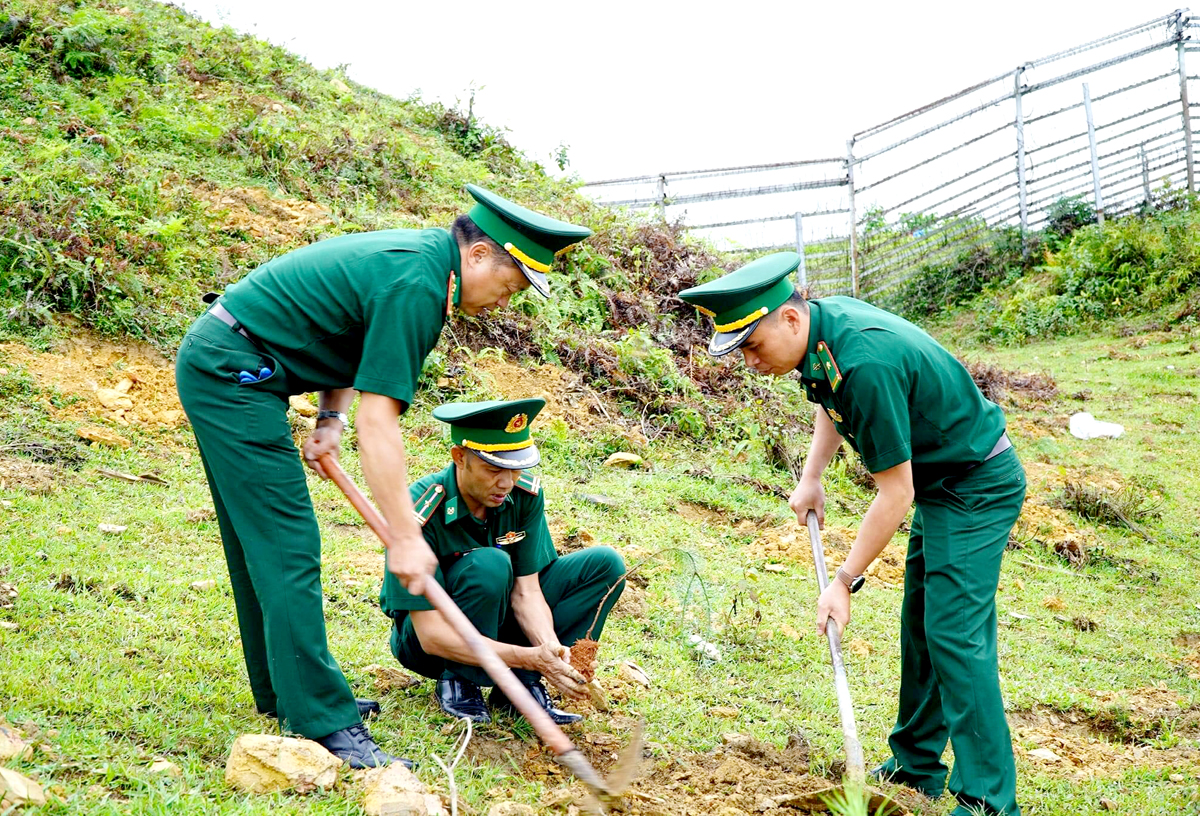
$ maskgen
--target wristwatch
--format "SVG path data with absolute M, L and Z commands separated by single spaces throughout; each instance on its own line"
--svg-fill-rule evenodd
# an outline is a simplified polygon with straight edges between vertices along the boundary
M 333 418 L 337 419 L 341 422 L 343 429 L 348 428 L 348 418 L 347 413 L 329 410 L 320 410 L 317 415 L 317 420 L 319 421 L 323 419 Z
M 840 566 L 835 573 L 835 578 L 846 586 L 851 594 L 860 590 L 865 584 L 865 575 L 852 576 L 848 575 Z

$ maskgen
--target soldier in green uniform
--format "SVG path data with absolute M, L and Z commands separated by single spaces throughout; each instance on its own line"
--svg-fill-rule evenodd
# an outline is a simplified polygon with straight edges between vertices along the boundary
M 434 417 L 450 425 L 452 464 L 418 481 L 410 487 L 417 522 L 439 562 L 434 576 L 556 723 L 569 724 L 582 718 L 555 707 L 540 679 L 545 678 L 569 698 L 586 698 L 585 680 L 570 666 L 570 645 L 589 635 L 598 641 L 607 617 L 624 587 L 625 564 L 611 547 L 594 546 L 559 558 L 549 533 L 540 479 L 526 470 L 539 464 L 540 455 L 530 435 L 530 423 L 546 403 L 539 398 L 504 402 L 457 403 L 437 407 Z M 436 680 L 435 697 L 443 712 L 482 723 L 492 720 L 479 687 L 493 685 L 465 643 L 427 601 L 406 591 L 393 575 L 385 575 L 381 596 L 381 607 L 394 621 L 390 647 L 397 658 L 408 669 Z M 516 711 L 498 687 L 488 697 L 492 710 Z
M 220 525 L 251 688 L 258 711 L 278 717 L 283 728 L 317 741 L 355 767 L 377 766 L 396 759 L 379 750 L 361 719 L 378 705 L 355 699 L 327 644 L 320 577 L 320 542 L 318 526 L 287 417 L 288 395 L 321 392 L 317 427 L 302 447 L 304 460 L 324 478 L 318 459 L 326 453 L 336 456 L 356 390 L 361 393 L 356 422 L 363 471 L 377 503 L 392 528 L 387 568 L 416 594 L 438 565 L 414 520 L 408 491 L 404 442 L 396 420 L 412 401 L 423 364 L 454 307 L 471 316 L 506 306 L 512 295 L 530 285 L 546 296 L 547 274 L 556 252 L 591 235 L 590 230 L 546 217 L 468 184 L 477 205 L 448 230 L 386 230 L 331 238 L 288 253 L 260 267 L 229 289 L 190 329 L 177 356 L 176 377 L 180 398 L 194 430 Z
M 1002 555 L 1021 508 L 1026 486 L 1024 471 L 1006 435 L 1003 411 L 981 395 L 964 366 L 918 326 L 853 298 L 831 297 L 805 301 L 789 281 L 800 260 L 794 252 L 769 255 L 713 282 L 681 292 L 679 296 L 713 318 L 715 329 L 708 351 L 719 356 L 740 348 L 747 365 L 762 373 L 781 377 L 797 370 L 809 400 L 817 404 L 812 442 L 801 479 L 789 502 L 802 524 L 811 509 L 823 523 L 825 499 L 820 476 L 844 440 L 859 454 L 879 487 L 848 556 L 818 603 L 817 628 L 821 633 L 829 616 L 843 629 L 850 619 L 850 596 L 862 583 L 862 574 L 894 535 L 914 500 L 901 621 L 902 672 L 898 719 L 889 739 L 892 756 L 874 772 L 937 797 L 947 784 L 947 766 L 940 760 L 948 739 L 956 756 L 948 787 L 960 802 L 952 814 L 1017 814 L 1013 752 L 999 688 L 995 597 Z

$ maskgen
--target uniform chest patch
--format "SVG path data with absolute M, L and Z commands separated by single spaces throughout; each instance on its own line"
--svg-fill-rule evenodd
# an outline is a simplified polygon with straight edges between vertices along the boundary
M 827 413 L 834 422 L 841 423 L 844 421 L 842 416 L 835 409 L 829 408 L 831 409 L 827 409 Z
M 525 539 L 526 535 L 526 531 L 510 531 L 496 538 L 495 542 L 497 546 L 506 546 L 514 544 Z

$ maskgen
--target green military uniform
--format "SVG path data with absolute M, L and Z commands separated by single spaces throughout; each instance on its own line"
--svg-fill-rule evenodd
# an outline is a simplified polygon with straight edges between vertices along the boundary
M 417 519 L 440 564 L 434 576 L 484 637 L 521 646 L 530 645 L 511 610 L 509 598 L 516 577 L 535 574 L 553 616 L 555 633 L 561 644 L 569 647 L 587 634 L 595 619 L 591 637 L 598 640 L 610 611 L 624 587 L 608 592 L 623 579 L 624 559 L 611 547 L 595 546 L 559 558 L 546 523 L 543 489 L 537 476 L 524 469 L 539 463 L 539 455 L 529 436 L 529 426 L 545 401 L 535 400 L 457 404 L 438 407 L 433 416 L 451 423 L 452 440 L 495 466 L 522 471 L 513 490 L 499 507 L 489 508 L 483 520 L 470 513 L 458 487 L 456 464 L 421 479 L 410 487 Z M 410 670 L 434 679 L 463 679 L 481 686 L 493 685 L 483 669 L 428 654 L 421 648 L 409 612 L 433 609 L 424 597 L 410 595 L 390 572 L 385 577 L 380 598 L 382 610 L 395 620 L 390 645 L 397 659 Z M 516 670 L 523 682 L 538 680 L 535 672 Z
M 995 597 L 1002 555 L 1021 508 L 1026 486 L 1024 471 L 1007 438 L 1002 409 L 984 398 L 963 365 L 919 327 L 889 313 L 852 298 L 832 297 L 809 301 L 808 351 L 798 368 L 808 399 L 822 406 L 838 431 L 874 474 L 911 460 L 916 508 L 910 535 L 901 623 L 902 676 L 898 720 L 889 740 L 893 754 L 883 771 L 934 796 L 941 794 L 948 771 L 940 759 L 949 738 L 956 756 L 948 787 L 961 803 L 955 815 L 983 811 L 1018 815 L 1012 747 L 1000 693 L 997 662 Z M 778 253 L 713 283 L 728 286 L 688 290 L 680 296 L 715 313 L 719 331 L 712 341 L 722 353 L 733 350 L 752 334 L 758 320 L 785 302 L 794 290 L 788 278 L 798 259 L 794 253 Z
M 180 398 L 194 430 L 213 499 L 229 569 L 250 684 L 258 710 L 277 712 L 284 727 L 314 740 L 360 722 L 354 698 L 327 645 L 322 603 L 319 530 L 286 413 L 289 395 L 351 387 L 411 404 L 425 358 L 438 340 L 444 321 L 463 295 L 456 283 L 461 261 L 457 242 L 446 229 L 380 231 L 330 238 L 267 262 L 234 286 L 190 328 L 177 357 L 176 376 Z M 495 239 L 526 255 L 547 256 L 591 232 L 541 216 L 472 186 L 480 222 L 506 224 Z

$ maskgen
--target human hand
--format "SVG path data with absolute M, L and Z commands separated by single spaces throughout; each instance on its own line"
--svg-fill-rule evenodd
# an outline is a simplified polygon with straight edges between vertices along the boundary
M 587 699 L 589 695 L 586 686 L 586 681 L 570 664 L 570 649 L 557 643 L 546 643 L 536 648 L 533 661 L 533 668 L 567 696 L 577 700 Z
M 439 562 L 421 534 L 414 537 L 396 538 L 387 549 L 387 564 L 389 572 L 395 575 L 405 589 L 413 595 L 424 595 L 424 581 L 435 573 Z
M 831 616 L 838 625 L 839 637 L 850 621 L 850 591 L 840 580 L 833 580 L 820 595 L 817 610 L 817 632 L 823 636 L 826 631 L 826 623 Z
M 807 513 L 810 509 L 816 512 L 819 528 L 824 529 L 824 522 L 825 494 L 819 478 L 802 477 L 789 498 L 789 505 L 796 514 L 799 524 L 807 525 Z
M 328 480 L 330 477 L 321 463 L 321 457 L 326 454 L 330 455 L 336 463 L 339 459 L 341 438 L 343 430 L 340 421 L 335 419 L 321 421 L 328 424 L 319 424 L 304 442 L 302 452 L 305 463 L 322 479 Z

